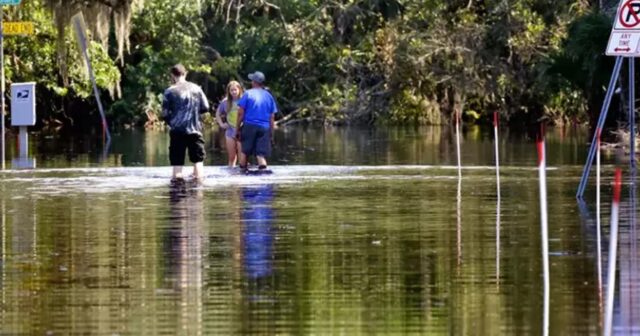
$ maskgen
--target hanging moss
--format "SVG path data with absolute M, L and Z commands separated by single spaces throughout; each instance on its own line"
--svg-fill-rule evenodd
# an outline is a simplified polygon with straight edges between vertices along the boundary
M 131 17 L 133 12 L 142 7 L 144 0 L 44 0 L 45 4 L 50 8 L 54 15 L 54 19 L 58 30 L 59 50 L 59 55 L 63 64 L 65 59 L 62 41 L 64 41 L 65 29 L 69 24 L 72 17 L 81 11 L 92 34 L 92 38 L 99 41 L 106 47 L 108 43 L 110 28 L 110 23 L 113 22 L 118 49 L 118 59 L 122 62 L 125 49 L 128 51 L 130 47 L 128 38 L 131 30 Z

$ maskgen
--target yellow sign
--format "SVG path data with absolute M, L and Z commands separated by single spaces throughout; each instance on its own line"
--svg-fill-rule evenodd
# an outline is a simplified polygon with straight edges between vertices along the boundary
M 3 22 L 3 35 L 34 35 L 35 31 L 34 22 Z

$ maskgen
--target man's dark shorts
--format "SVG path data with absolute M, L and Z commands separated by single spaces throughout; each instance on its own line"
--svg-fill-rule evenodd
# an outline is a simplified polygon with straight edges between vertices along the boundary
M 264 128 L 256 125 L 244 124 L 241 129 L 241 134 L 242 152 L 247 155 L 253 155 L 267 157 L 271 154 L 271 133 L 270 128 Z
M 169 152 L 170 162 L 172 166 L 183 166 L 185 161 L 185 151 L 188 150 L 189 158 L 192 163 L 203 162 L 205 157 L 204 139 L 202 135 L 196 133 L 192 134 L 188 134 L 177 132 L 170 132 L 170 141 Z

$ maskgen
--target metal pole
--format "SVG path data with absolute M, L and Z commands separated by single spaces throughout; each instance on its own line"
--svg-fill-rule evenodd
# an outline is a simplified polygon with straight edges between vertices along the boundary
M 28 136 L 27 127 L 25 126 L 20 126 L 19 129 L 19 157 L 22 158 L 27 159 L 29 150 L 28 149 Z
M 4 6 L 0 5 L 0 75 L 1 79 L 0 90 L 0 110 L 1 115 L 0 130 L 0 137 L 2 142 L 1 151 L 1 169 L 4 170 L 5 168 L 5 149 L 6 145 L 5 136 L 5 82 L 4 59 L 4 39 L 3 26 L 4 12 L 3 7 Z
M 630 169 L 636 169 L 635 148 L 635 58 L 630 56 L 629 61 L 629 120 L 630 142 Z M 634 181 L 631 182 L 635 183 Z
M 600 114 L 594 135 L 591 144 L 587 160 L 583 172 L 578 190 L 576 196 L 577 199 L 582 199 L 593 161 L 597 144 L 596 138 L 598 133 L 600 132 L 604 124 L 615 88 L 616 83 L 618 79 L 623 59 L 622 57 L 617 57 L 614 68 Z
M 81 51 L 83 54 L 91 82 L 92 82 L 93 89 L 96 100 L 101 117 L 103 130 L 103 138 L 107 137 L 106 138 L 106 143 L 110 144 L 111 139 L 109 130 L 103 107 L 101 100 L 99 91 L 97 86 L 95 77 L 91 63 L 88 51 L 89 45 L 86 40 L 83 29 L 83 24 L 77 19 L 73 19 L 78 38 Z

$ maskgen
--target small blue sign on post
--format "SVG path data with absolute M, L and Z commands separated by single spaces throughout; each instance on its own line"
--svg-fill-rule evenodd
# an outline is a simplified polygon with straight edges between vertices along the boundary
M 21 1 L 22 0 L 0 0 L 0 5 L 19 5 Z

